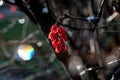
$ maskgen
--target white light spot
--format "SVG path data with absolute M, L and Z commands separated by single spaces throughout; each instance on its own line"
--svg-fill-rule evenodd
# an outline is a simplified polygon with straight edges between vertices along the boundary
M 0 6 L 4 5 L 3 4 L 3 0 L 0 0 Z
M 83 71 L 79 74 L 82 75 L 86 73 L 86 71 Z
M 117 60 L 113 60 L 115 61 L 111 61 L 106 64 L 108 65 L 112 64 L 119 61 Z
M 38 42 L 37 45 L 39 47 L 43 46 L 42 45 L 42 42 Z
M 120 14 L 116 12 L 115 12 L 109 17 L 108 17 L 106 21 L 109 22 L 110 22 L 118 15 Z
M 86 70 L 90 71 L 94 69 L 93 68 L 89 68 Z
M 24 24 L 25 23 L 25 19 L 23 18 L 21 19 L 20 19 L 17 21 L 21 24 Z
M 43 15 L 44 13 L 48 13 L 48 8 L 46 7 L 45 6 L 42 10 Z
M 78 65 L 75 67 L 79 70 L 82 68 L 80 67 L 82 66 Z
M 18 49 L 18 56 L 23 60 L 31 60 L 33 58 L 34 54 L 34 49 L 31 45 L 23 44 L 25 45 L 20 45 Z

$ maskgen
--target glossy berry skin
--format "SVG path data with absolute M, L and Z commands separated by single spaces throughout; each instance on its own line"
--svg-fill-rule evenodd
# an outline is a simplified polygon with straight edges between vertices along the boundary
M 67 41 L 68 40 L 65 29 L 61 26 L 58 26 L 54 24 L 51 26 L 50 32 L 48 38 L 48 40 L 49 38 L 51 42 L 53 47 L 54 48 L 56 53 L 58 54 L 62 52 L 65 52 L 67 50 L 67 46 L 65 45 L 65 41 Z

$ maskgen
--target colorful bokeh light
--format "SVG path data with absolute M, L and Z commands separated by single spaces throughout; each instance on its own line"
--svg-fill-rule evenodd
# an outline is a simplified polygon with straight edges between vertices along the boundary
M 31 60 L 33 58 L 35 51 L 34 49 L 31 45 L 27 44 L 22 44 L 24 45 L 20 45 L 18 48 L 18 52 L 17 50 L 18 54 L 18 56 L 23 60 Z

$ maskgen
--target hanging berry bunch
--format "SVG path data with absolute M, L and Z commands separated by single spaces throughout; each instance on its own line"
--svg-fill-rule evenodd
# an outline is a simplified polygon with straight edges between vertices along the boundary
M 66 35 L 66 31 L 65 30 L 62 26 L 58 26 L 55 24 L 54 23 L 51 27 L 50 32 L 48 37 L 50 40 L 54 49 L 55 49 L 55 52 L 59 54 L 59 53 L 64 52 L 67 50 L 67 46 L 65 45 L 65 41 L 69 40 L 68 39 Z

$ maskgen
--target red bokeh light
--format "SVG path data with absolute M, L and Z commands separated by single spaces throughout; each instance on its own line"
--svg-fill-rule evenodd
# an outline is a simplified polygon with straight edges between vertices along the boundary
M 0 19 L 3 19 L 4 15 L 4 14 L 0 12 Z
M 12 12 L 16 12 L 17 11 L 17 7 L 13 5 L 11 6 L 10 7 L 10 11 Z

